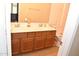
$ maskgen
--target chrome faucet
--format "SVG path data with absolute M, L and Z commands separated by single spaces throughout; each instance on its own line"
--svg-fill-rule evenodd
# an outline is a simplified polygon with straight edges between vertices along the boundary
M 25 17 L 25 22 L 27 23 L 27 27 L 30 27 L 30 22 L 27 17 L 26 19 Z

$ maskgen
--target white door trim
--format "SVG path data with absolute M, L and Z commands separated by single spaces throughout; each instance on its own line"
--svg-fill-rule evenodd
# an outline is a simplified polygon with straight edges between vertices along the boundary
M 62 40 L 63 44 L 62 45 L 59 49 L 58 56 L 68 56 L 69 52 L 73 42 L 75 35 L 75 34 L 77 30 L 78 24 L 78 20 L 79 10 L 78 5 L 79 7 L 79 3 L 71 3 L 69 10 L 68 16 L 67 19 L 65 26 L 65 28 Z
M 79 4 L 78 3 L 76 4 L 74 3 L 70 5 L 70 10 L 68 14 L 68 18 L 67 18 L 66 26 L 65 26 L 64 35 L 63 35 L 63 40 L 62 41 L 63 41 L 63 45 L 60 48 L 58 53 L 58 55 L 63 56 L 63 55 L 68 55 L 69 50 L 73 41 L 73 38 L 74 38 L 75 32 L 77 30 L 75 28 L 77 28 L 77 25 L 78 23 L 77 23 L 78 12 L 77 12 L 79 9 L 78 9 L 78 6 Z M 13 54 L 11 53 L 11 28 L 10 28 L 11 26 L 10 26 L 10 12 L 11 12 L 11 6 L 10 6 L 10 3 L 8 3 L 6 4 L 6 26 L 7 28 L 6 29 L 7 29 L 7 45 L 8 45 L 8 55 L 11 56 Z M 74 9 L 74 8 L 76 8 Z M 77 10 L 78 9 L 78 10 Z M 74 11 L 75 10 L 75 11 Z
M 11 56 L 12 54 L 11 49 L 12 51 L 11 46 L 11 28 L 10 23 L 11 25 L 10 21 L 11 23 L 11 15 L 10 17 L 11 13 L 11 3 L 7 3 L 5 4 L 6 6 L 6 14 L 5 12 L 6 16 L 6 25 L 7 37 L 7 44 L 8 50 L 7 48 L 8 52 L 7 50 L 8 54 L 8 56 Z

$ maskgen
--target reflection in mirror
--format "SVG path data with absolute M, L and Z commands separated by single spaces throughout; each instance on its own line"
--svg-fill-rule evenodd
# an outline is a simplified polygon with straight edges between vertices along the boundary
M 18 3 L 11 3 L 11 22 L 18 22 Z

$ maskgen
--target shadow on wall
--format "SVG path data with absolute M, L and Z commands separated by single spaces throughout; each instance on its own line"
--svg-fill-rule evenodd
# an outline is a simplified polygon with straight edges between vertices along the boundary
M 74 40 L 72 44 L 72 46 L 69 53 L 69 56 L 79 56 L 79 19 L 78 22 L 78 26 Z

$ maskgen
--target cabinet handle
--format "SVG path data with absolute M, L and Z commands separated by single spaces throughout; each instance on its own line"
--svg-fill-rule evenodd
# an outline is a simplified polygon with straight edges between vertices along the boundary
M 55 41 L 59 43 L 59 45 L 62 45 L 62 41 L 56 36 L 55 37 Z

